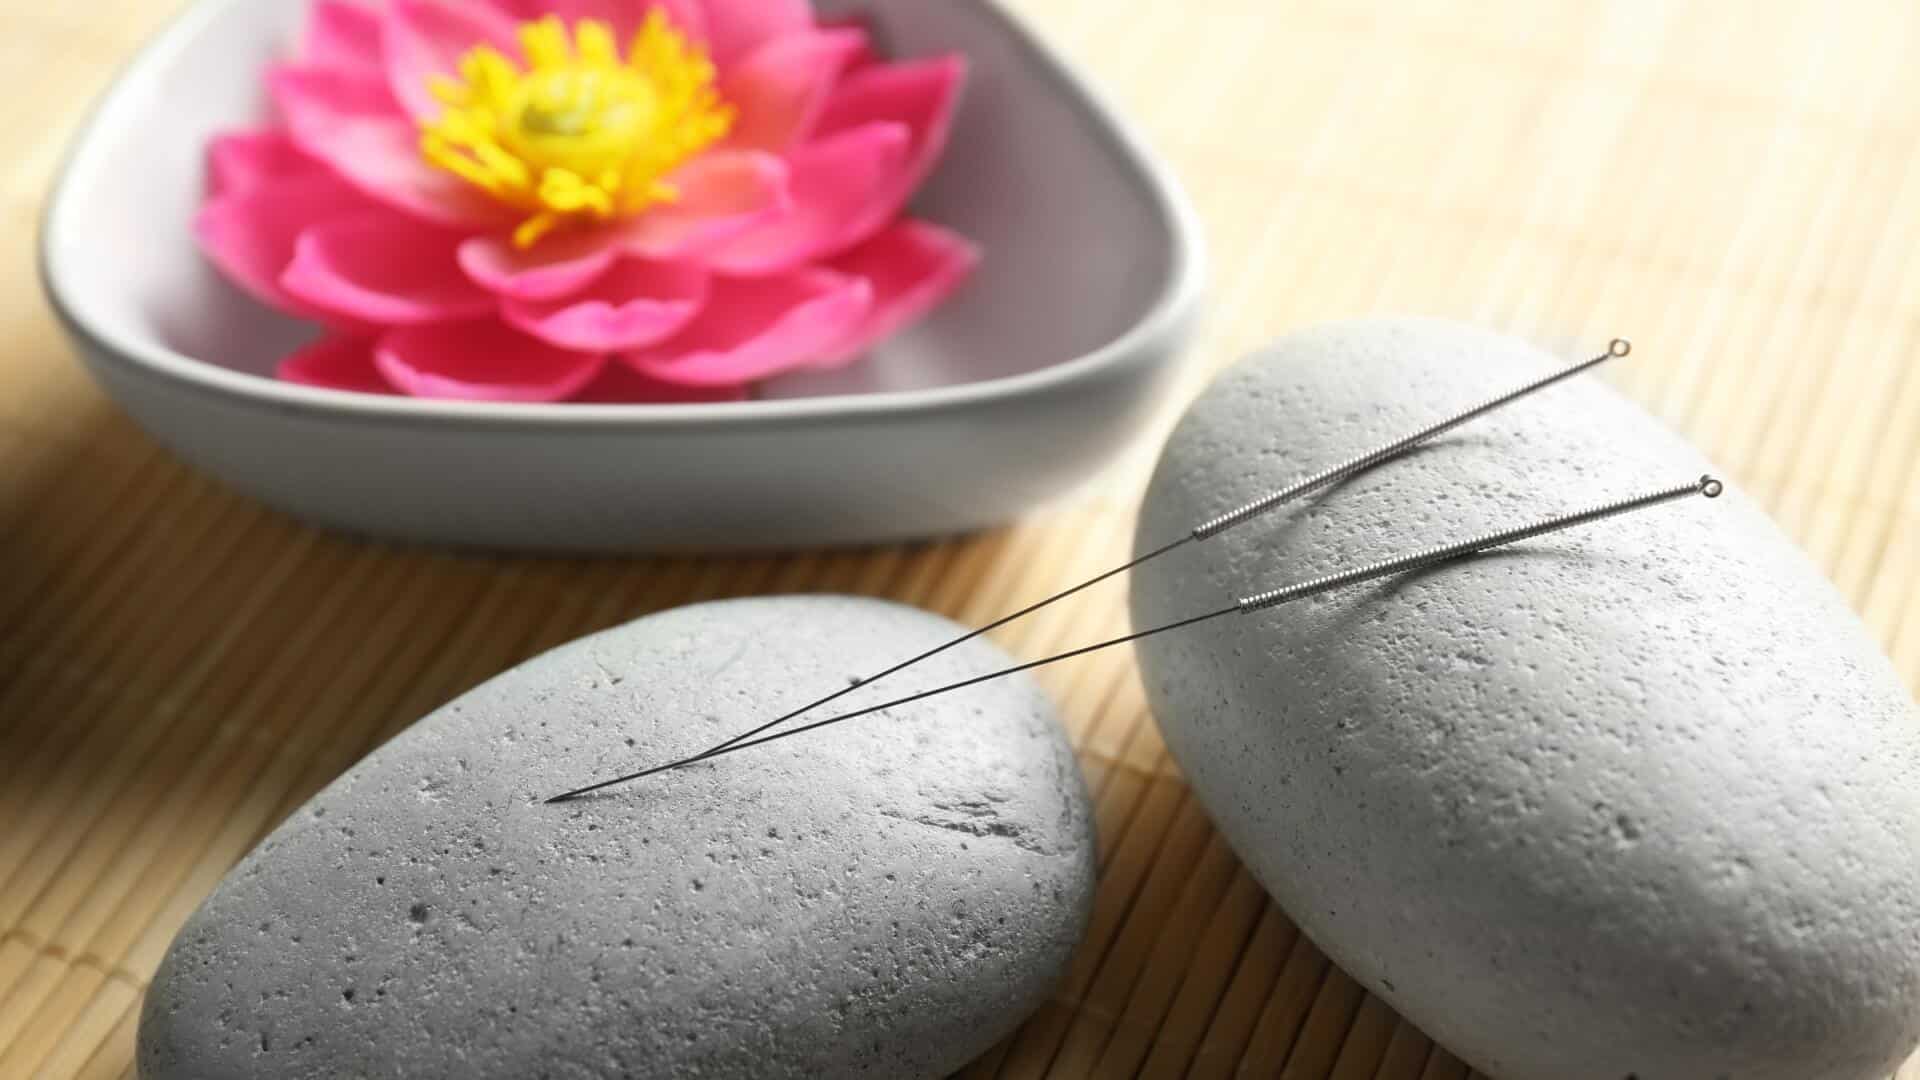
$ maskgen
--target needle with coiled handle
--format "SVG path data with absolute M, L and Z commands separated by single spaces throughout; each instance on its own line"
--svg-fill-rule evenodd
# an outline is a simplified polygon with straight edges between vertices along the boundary
M 874 675 L 848 684 L 692 756 L 689 760 L 715 756 L 795 718 L 841 698 L 859 688 L 899 672 L 1194 542 L 1202 542 L 1296 499 L 1366 471 L 1484 415 L 1585 372 L 1609 360 L 1628 357 L 1632 344 L 1618 337 L 1599 355 L 1566 367 L 1489 398 L 1420 429 L 1302 479 L 1193 527 L 1189 532 L 1127 562 L 906 659 Z M 558 802 L 646 775 L 641 773 L 570 792 L 548 801 Z
M 608 787 L 662 773 L 845 722 L 1051 664 L 1230 615 L 1249 614 L 1344 587 L 1458 560 L 1485 551 L 1693 496 L 1716 498 L 1724 491 L 1721 481 L 1704 475 L 1695 481 L 1595 505 L 1589 508 L 1392 558 L 1241 598 L 1232 605 L 1131 634 L 1107 640 L 760 737 L 746 739 L 548 799 L 549 804 L 567 801 Z

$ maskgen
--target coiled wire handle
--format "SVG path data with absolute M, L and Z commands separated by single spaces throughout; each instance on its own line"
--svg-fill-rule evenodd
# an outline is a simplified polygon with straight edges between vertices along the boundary
M 1204 540 L 1296 498 L 1354 475 L 1518 399 L 1580 374 L 1608 360 L 1625 357 L 1631 353 L 1631 344 L 1626 339 L 1614 338 L 1604 353 L 1493 397 L 1416 432 L 1336 465 L 1203 523 L 1192 530 L 1191 537 L 1196 540 Z
M 1694 482 L 1633 497 L 1606 502 L 1587 509 L 1402 556 L 1241 598 L 1236 605 L 1241 612 L 1253 612 L 1309 596 L 1388 575 L 1419 569 L 1487 549 L 1507 545 L 1548 533 L 1695 495 L 1716 498 L 1723 492 L 1722 482 L 1708 475 Z

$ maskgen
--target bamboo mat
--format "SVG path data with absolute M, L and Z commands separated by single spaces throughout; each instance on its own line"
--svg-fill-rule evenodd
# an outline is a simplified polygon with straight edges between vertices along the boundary
M 1920 373 L 1910 359 L 1920 324 L 1920 24 L 1913 4 L 1505 3 L 1016 0 L 1041 31 L 1106 85 L 1191 187 L 1214 244 L 1212 309 L 1166 423 L 1219 365 L 1289 328 L 1375 311 L 1466 317 L 1581 355 L 1618 333 L 1638 347 L 1609 377 L 1716 456 L 1820 562 L 1915 685 L 1920 672 Z M 36 214 L 57 157 L 93 94 L 178 0 L 0 1 L 0 205 L 7 223 L 0 273 L 0 805 L 0 1076 L 129 1076 L 138 1000 L 173 932 L 232 862 L 303 799 L 407 722 L 517 660 L 592 630 L 695 599 L 781 591 L 847 591 L 900 598 L 976 624 L 1121 556 L 1153 448 L 1143 444 L 1081 500 L 993 534 L 937 545 L 729 560 L 526 561 L 399 551 L 314 533 L 219 490 L 160 451 L 103 400 L 77 368 L 39 297 L 30 256 Z M 1052 1004 L 964 1075 L 976 1078 L 1265 1075 L 1440 1080 L 1469 1071 L 1327 963 L 1241 869 L 1167 759 L 1124 653 L 1048 671 L 1097 801 L 1103 871 L 1092 931 Z M 1050 610 L 1000 638 L 1023 657 L 1121 630 L 1124 598 L 1116 588 Z

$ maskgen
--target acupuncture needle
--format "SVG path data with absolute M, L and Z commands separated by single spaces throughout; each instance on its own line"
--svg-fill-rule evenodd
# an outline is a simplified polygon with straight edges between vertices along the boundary
M 611 787 L 806 733 L 1084 655 L 1232 615 L 1249 615 L 1313 596 L 1388 576 L 1424 569 L 1511 544 L 1697 495 L 1713 500 L 1723 493 L 1723 484 L 1709 474 L 1691 482 L 1602 503 L 1573 512 L 1329 574 L 1241 598 L 1231 605 L 1140 631 L 1024 663 L 760 737 L 736 741 L 718 750 L 707 751 L 555 796 L 545 801 L 558 804 Z
M 701 752 L 708 755 L 749 739 L 884 678 L 1011 623 L 1098 584 L 1193 543 L 1205 541 L 1305 495 L 1352 477 L 1497 409 L 1583 373 L 1611 359 L 1625 358 L 1631 351 L 1631 342 L 1615 337 L 1604 352 L 1494 396 L 1410 434 L 1402 436 L 1195 526 L 1192 530 L 1129 561 L 900 662 L 875 675 L 842 686 L 832 692 Z

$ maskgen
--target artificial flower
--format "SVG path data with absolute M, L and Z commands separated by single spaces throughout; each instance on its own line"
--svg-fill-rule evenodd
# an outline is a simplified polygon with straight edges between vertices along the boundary
M 284 360 L 279 374 L 292 382 L 365 392 L 490 401 L 690 402 L 734 399 L 781 372 L 845 365 L 943 303 L 975 268 L 977 249 L 948 229 L 906 216 L 905 204 L 942 155 L 967 68 L 959 55 L 883 62 L 862 26 L 821 24 L 803 0 L 315 0 L 298 53 L 266 75 L 278 123 L 217 138 L 209 149 L 209 196 L 194 225 L 202 250 L 234 282 L 268 304 L 325 325 L 320 339 Z

